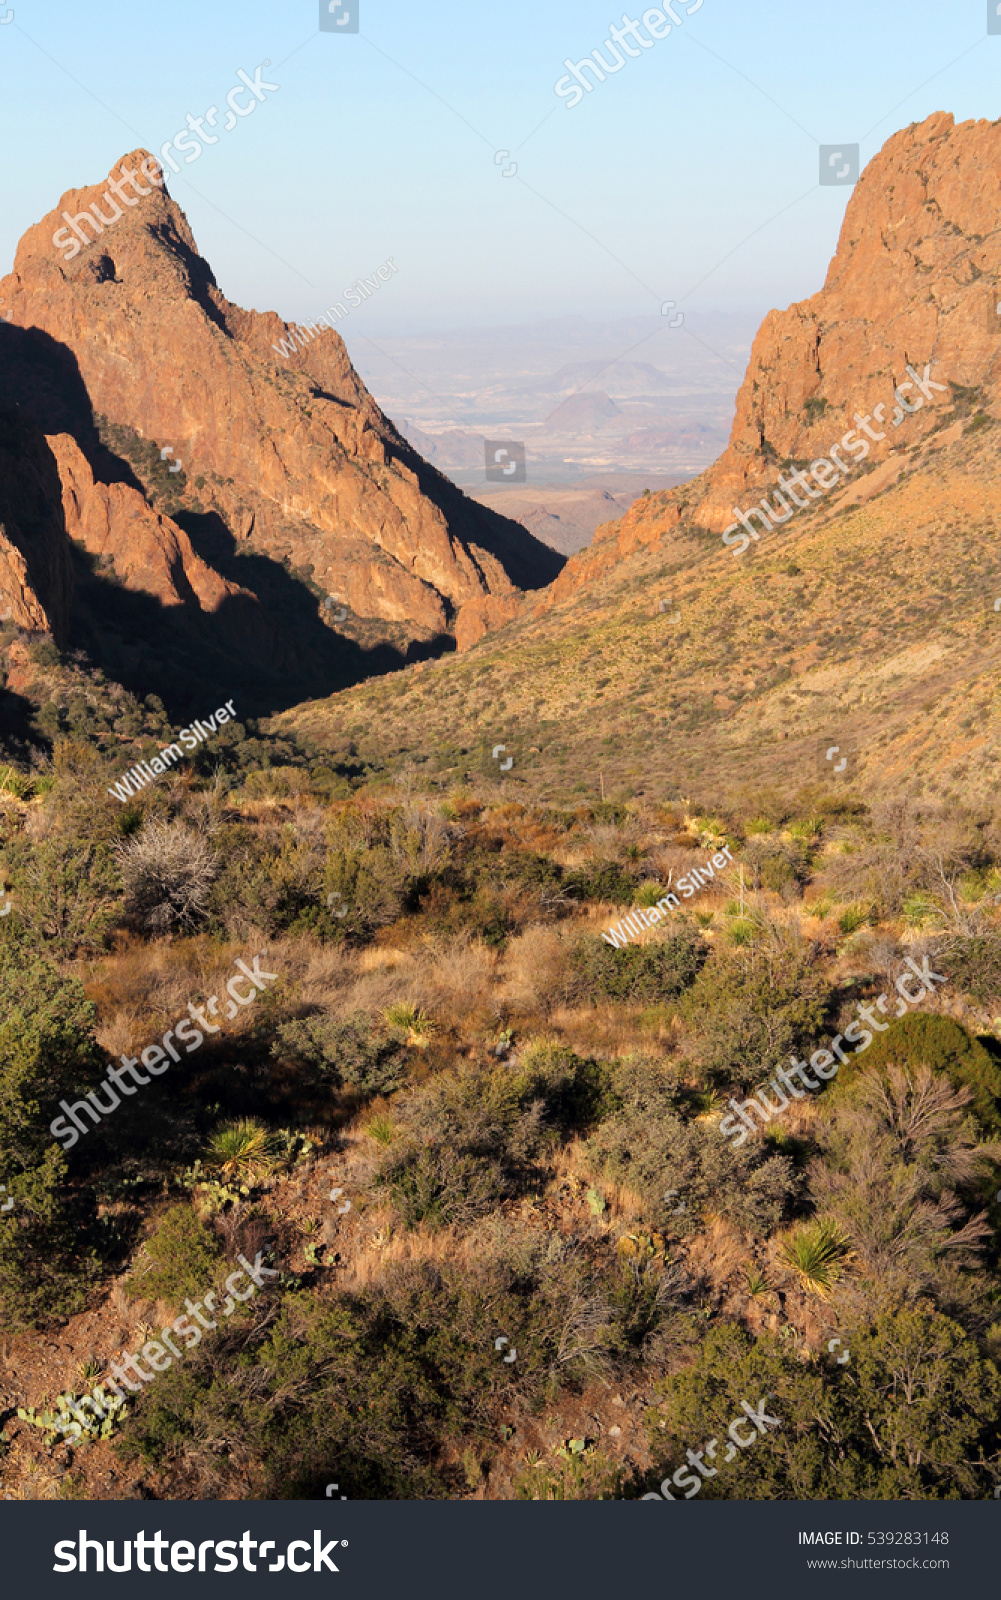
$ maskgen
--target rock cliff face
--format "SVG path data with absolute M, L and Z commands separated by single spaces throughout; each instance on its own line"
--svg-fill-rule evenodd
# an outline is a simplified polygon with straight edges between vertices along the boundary
M 397 644 L 445 633 L 463 604 L 543 585 L 557 574 L 562 560 L 519 525 L 465 498 L 403 439 L 360 382 L 338 333 L 326 328 L 286 359 L 275 346 L 293 349 L 288 326 L 276 314 L 240 310 L 221 294 L 155 159 L 139 149 L 116 166 L 105 183 L 72 191 L 20 241 L 13 270 L 0 285 L 0 406 L 21 411 L 51 439 L 69 536 L 113 564 L 119 581 L 162 602 L 210 613 L 256 585 L 213 569 L 218 555 L 251 554 L 309 581 L 315 617 L 319 591 L 339 596 L 357 618 L 395 625 L 381 636 Z M 125 433 L 155 461 L 167 446 L 181 465 L 171 517 L 151 509 L 136 454 L 115 448 Z M 0 555 L 0 594 L 11 597 L 19 580 L 7 581 Z
M 51 632 L 61 644 L 66 642 L 72 581 L 70 555 L 59 509 L 60 481 L 53 457 L 40 433 L 16 415 L 0 412 L 0 615 L 15 626 L 33 632 Z
M 572 559 L 543 603 L 570 593 L 645 542 L 670 533 L 679 523 L 720 533 L 733 522 L 733 506 L 745 509 L 770 490 L 787 460 L 808 463 L 827 454 L 855 424 L 856 412 L 887 438 L 871 441 L 871 462 L 878 468 L 940 427 L 956 393 L 950 386 L 894 426 L 895 388 L 908 380 L 908 364 L 937 382 L 971 391 L 972 404 L 986 408 L 998 399 L 1001 382 L 1001 238 L 1001 123 L 972 121 L 956 126 L 951 115 L 939 113 L 892 136 L 862 174 L 847 208 L 837 250 L 822 289 L 809 299 L 768 315 L 755 338 L 727 449 L 696 481 L 647 503 L 638 500 L 621 521 L 596 534 L 593 546 Z M 912 404 L 919 395 L 913 386 L 904 396 Z M 881 403 L 883 426 L 871 418 Z

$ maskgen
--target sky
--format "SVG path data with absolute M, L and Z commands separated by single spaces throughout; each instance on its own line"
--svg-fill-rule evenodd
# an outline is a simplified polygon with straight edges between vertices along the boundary
M 600 319 L 658 312 L 669 299 L 688 310 L 761 312 L 808 296 L 822 284 L 852 188 L 819 185 L 820 145 L 860 142 L 863 167 L 892 132 L 939 109 L 967 118 L 997 118 L 1001 96 L 1001 34 L 988 37 L 986 0 L 672 0 L 677 23 L 611 74 L 574 103 L 554 90 L 572 63 L 598 49 L 610 63 L 609 24 L 643 17 L 602 0 L 510 0 L 503 6 L 442 0 L 351 0 L 359 31 L 320 32 L 318 0 L 175 0 L 167 7 L 136 0 L 0 0 L 0 130 L 3 142 L 0 275 L 12 265 L 18 238 L 72 187 L 101 181 L 123 154 L 141 144 L 156 151 L 194 117 L 217 105 L 216 140 L 167 182 L 225 294 L 238 304 L 304 321 L 314 317 L 390 259 L 397 270 L 352 316 L 371 337 L 527 323 L 568 314 Z M 264 98 L 228 132 L 222 129 L 227 94 L 264 63 Z

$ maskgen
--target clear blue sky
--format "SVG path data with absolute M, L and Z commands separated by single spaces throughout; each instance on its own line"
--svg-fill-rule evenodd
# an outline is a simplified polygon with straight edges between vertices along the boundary
M 599 46 L 623 11 L 606 0 L 507 0 L 504 5 L 438 0 L 360 0 L 359 34 L 319 33 L 317 0 L 171 0 L 170 6 L 137 0 L 13 0 L 14 20 L 0 27 L 0 124 L 4 150 L 0 272 L 10 269 L 18 237 L 72 186 L 99 181 L 122 153 L 141 142 L 156 150 L 193 116 L 200 116 L 265 59 L 279 90 L 169 183 L 225 293 L 240 304 L 305 320 L 392 256 L 398 273 L 353 316 L 371 335 L 526 321 L 571 312 L 601 318 L 656 311 L 663 297 L 697 308 L 757 310 L 807 296 L 821 284 L 851 190 L 817 186 L 818 144 L 862 139 L 863 165 L 895 129 L 938 109 L 993 120 L 1001 110 L 1001 37 L 987 37 L 985 0 L 710 0 L 687 18 L 693 0 L 673 0 L 682 23 L 571 108 L 553 92 L 566 56 L 578 60 Z M 494 153 L 505 148 L 519 170 L 506 179 Z

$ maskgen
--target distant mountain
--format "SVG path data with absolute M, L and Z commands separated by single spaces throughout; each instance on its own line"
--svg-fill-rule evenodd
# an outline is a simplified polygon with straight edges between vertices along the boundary
M 424 458 L 442 469 L 447 467 L 456 469 L 484 467 L 484 435 L 459 429 L 447 430 L 437 435 L 430 434 L 404 417 L 396 424 L 400 432 Z
M 600 427 L 602 423 L 621 414 L 620 407 L 605 393 L 600 391 L 573 395 L 564 401 L 545 418 L 545 426 L 556 433 L 575 433 L 590 432 Z
M 603 489 L 576 489 L 548 486 L 537 489 L 524 488 L 520 490 L 488 486 L 475 497 L 518 520 L 538 538 L 563 554 L 568 556 L 587 546 L 598 526 L 621 517 L 635 497 L 635 491 L 614 495 Z
M 535 386 L 541 391 L 554 393 L 581 386 L 601 376 L 605 390 L 621 397 L 650 393 L 663 394 L 671 391 L 672 381 L 669 375 L 647 362 L 614 361 L 610 363 L 598 360 L 566 364 L 550 378 L 543 379 Z

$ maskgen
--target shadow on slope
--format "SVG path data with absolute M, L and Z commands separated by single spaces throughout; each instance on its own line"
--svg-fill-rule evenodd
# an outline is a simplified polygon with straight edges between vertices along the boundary
M 411 661 L 439 656 L 455 649 L 450 635 L 415 642 L 400 628 L 397 642 L 384 638 L 393 625 L 379 626 L 383 636 L 364 643 L 336 633 L 321 617 L 317 596 L 308 585 L 268 555 L 240 548 L 217 512 L 178 511 L 173 517 L 203 561 L 251 593 L 226 597 L 214 612 L 204 612 L 181 574 L 173 575 L 183 605 L 166 607 L 154 596 L 124 586 L 67 533 L 58 471 L 52 453 L 39 434 L 68 433 L 78 443 L 99 483 L 123 483 L 151 503 L 130 462 L 102 443 L 87 390 L 73 352 L 39 329 L 22 329 L 0 322 L 0 408 L 9 408 L 7 448 L 11 460 L 34 462 L 30 515 L 27 511 L 23 470 L 0 478 L 0 521 L 8 519 L 22 530 L 30 582 L 53 619 L 56 641 L 62 649 L 83 649 L 94 664 L 141 698 L 156 692 L 172 717 L 182 718 L 237 696 L 246 715 L 264 716 L 395 670 Z

